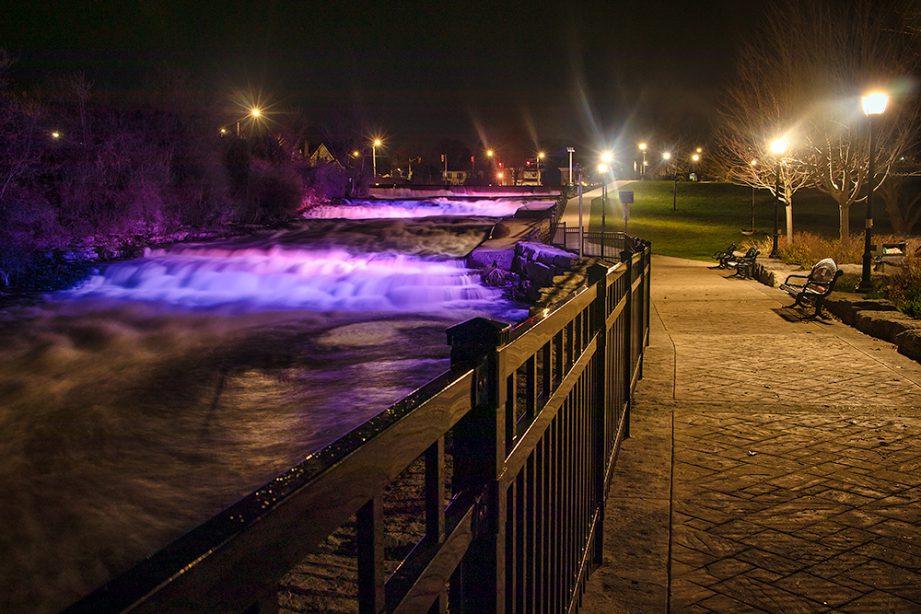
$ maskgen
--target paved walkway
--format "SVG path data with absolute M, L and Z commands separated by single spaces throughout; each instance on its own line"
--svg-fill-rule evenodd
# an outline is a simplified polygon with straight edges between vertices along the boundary
M 921 612 L 921 365 L 896 353 L 892 345 L 864 335 L 840 323 L 790 322 L 774 311 L 788 302 L 780 291 L 749 281 L 721 278 L 726 273 L 706 269 L 708 264 L 658 256 L 653 259 L 653 308 L 651 340 L 633 414 L 632 437 L 624 443 L 610 494 L 605 529 L 605 564 L 592 575 L 582 611 L 593 614 L 621 612 Z
M 619 188 L 633 181 L 623 180 L 608 183 L 608 192 L 609 200 L 608 208 L 606 213 L 619 219 L 622 214 L 620 211 L 620 205 L 617 199 L 617 193 Z M 565 222 L 569 228 L 578 228 L 579 217 L 578 196 L 568 199 L 562 215 L 560 221 Z M 588 230 L 590 222 L 590 213 L 591 203 L 594 198 L 601 198 L 603 189 L 599 187 L 594 189 L 583 192 L 583 223 L 586 230 Z

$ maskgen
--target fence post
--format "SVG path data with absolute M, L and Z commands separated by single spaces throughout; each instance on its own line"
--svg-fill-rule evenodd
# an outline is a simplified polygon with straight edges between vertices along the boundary
M 626 250 L 621 253 L 621 260 L 625 265 L 626 302 L 624 311 L 622 316 L 625 320 L 623 367 L 625 373 L 624 386 L 624 440 L 630 437 L 630 412 L 632 404 L 632 376 L 633 372 L 632 355 L 633 315 L 632 284 L 633 280 L 632 271 L 632 251 Z
M 651 318 L 651 292 L 650 288 L 651 284 L 651 258 L 652 252 L 651 247 L 651 243 L 647 241 L 646 244 L 646 248 L 648 271 L 646 275 L 645 290 L 646 288 L 646 318 L 645 325 L 646 327 L 644 332 L 645 338 L 645 346 L 648 347 L 650 340 Z
M 593 404 L 592 450 L 594 471 L 593 482 L 593 498 L 595 509 L 599 510 L 599 517 L 594 538 L 592 558 L 594 565 L 601 565 L 603 558 L 603 531 L 605 487 L 607 427 L 608 387 L 611 380 L 608 375 L 609 367 L 607 363 L 607 281 L 608 267 L 598 264 L 590 266 L 587 272 L 589 283 L 596 287 L 597 292 L 592 309 L 592 325 L 596 338 L 595 402 Z
M 472 410 L 454 427 L 454 453 L 453 492 L 487 487 L 485 506 L 478 504 L 475 520 L 475 540 L 468 551 L 461 568 L 464 606 L 479 614 L 502 613 L 505 603 L 505 497 L 499 496 L 497 478 L 504 464 L 506 452 L 505 393 L 499 355 L 496 350 L 503 343 L 508 324 L 482 318 L 475 318 L 447 329 L 452 367 L 474 368 Z

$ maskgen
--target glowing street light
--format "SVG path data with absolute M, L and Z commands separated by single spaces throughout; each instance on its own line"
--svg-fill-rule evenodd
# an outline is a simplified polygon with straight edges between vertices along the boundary
M 250 115 L 253 119 L 257 119 L 262 118 L 263 114 L 262 110 L 258 107 L 255 106 L 250 108 Z
M 376 148 L 382 146 L 382 140 L 379 138 L 374 138 L 372 142 L 372 165 L 373 175 L 376 179 L 377 176 L 376 163 Z
M 59 140 L 61 138 L 61 134 L 59 131 L 55 130 L 50 133 L 51 138 L 55 140 Z
M 784 136 L 773 140 L 769 145 L 770 152 L 777 158 L 775 176 L 774 224 L 773 228 L 772 247 L 769 257 L 774 258 L 778 257 L 779 229 L 779 216 L 780 188 L 780 181 L 782 166 L 782 158 L 788 147 L 788 142 Z
M 888 106 L 889 96 L 887 93 L 880 91 L 877 91 L 866 94 L 861 98 L 862 106 L 865 115 L 870 116 L 883 114 Z
M 613 154 L 609 151 L 605 151 L 601 153 L 600 158 L 601 162 L 608 164 L 612 162 L 613 158 Z
M 539 186 L 541 183 L 541 162 L 545 157 L 545 153 L 542 151 L 538 152 L 536 157 L 537 171 L 537 179 Z
M 359 150 L 353 150 L 352 155 L 353 158 L 357 158 L 361 155 L 360 154 Z
M 607 192 L 607 179 L 606 175 L 610 168 L 606 162 L 610 162 L 611 156 L 609 152 L 602 153 L 602 162 L 597 165 L 597 170 L 602 176 L 602 199 L 601 218 L 602 232 L 605 232 Z
M 491 159 L 493 158 L 495 154 L 494 150 L 490 148 L 486 150 L 486 156 Z
M 865 235 L 865 241 L 862 265 L 862 277 L 857 291 L 868 292 L 872 291 L 871 269 L 872 257 L 871 251 L 872 245 L 872 229 L 873 225 L 872 208 L 872 198 L 874 193 L 875 173 L 876 144 L 874 126 L 874 117 L 883 114 L 888 106 L 889 96 L 885 91 L 874 91 L 863 96 L 861 100 L 864 113 L 867 117 L 867 127 L 869 135 L 869 152 L 867 178 L 867 187 Z
M 645 173 L 647 164 L 646 155 L 647 147 L 647 143 L 642 142 L 637 145 L 639 149 L 642 153 L 642 165 L 640 173 L 641 179 L 645 179 Z

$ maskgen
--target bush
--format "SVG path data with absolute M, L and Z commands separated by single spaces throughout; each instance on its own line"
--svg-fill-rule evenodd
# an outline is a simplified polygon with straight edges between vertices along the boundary
M 244 220 L 254 222 L 275 222 L 293 217 L 297 212 L 301 203 L 302 191 L 302 183 L 300 178 L 291 166 L 273 164 L 255 159 L 250 167 L 243 213 Z
M 906 266 L 889 277 L 883 288 L 883 295 L 894 303 L 901 311 L 914 318 L 921 319 L 921 258 L 909 256 L 906 261 Z
M 837 264 L 848 263 L 861 263 L 864 249 L 864 240 L 862 236 L 854 236 L 844 241 L 837 239 L 827 239 L 813 232 L 794 233 L 792 245 L 787 245 L 785 238 L 781 235 L 778 250 L 778 254 L 781 260 L 790 264 L 798 264 L 807 268 L 824 258 L 833 258 Z M 763 255 L 771 253 L 772 241 L 770 236 L 755 243 Z M 875 243 L 896 242 L 896 239 L 890 236 L 875 236 Z

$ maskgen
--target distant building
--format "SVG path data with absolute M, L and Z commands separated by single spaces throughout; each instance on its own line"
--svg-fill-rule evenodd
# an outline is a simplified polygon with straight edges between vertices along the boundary
M 308 166 L 316 166 L 323 164 L 333 163 L 344 169 L 344 166 L 324 143 L 320 143 L 307 157 Z
M 444 178 L 446 183 L 450 185 L 464 185 L 467 179 L 468 174 L 466 171 L 456 170 L 448 170 L 444 172 Z

